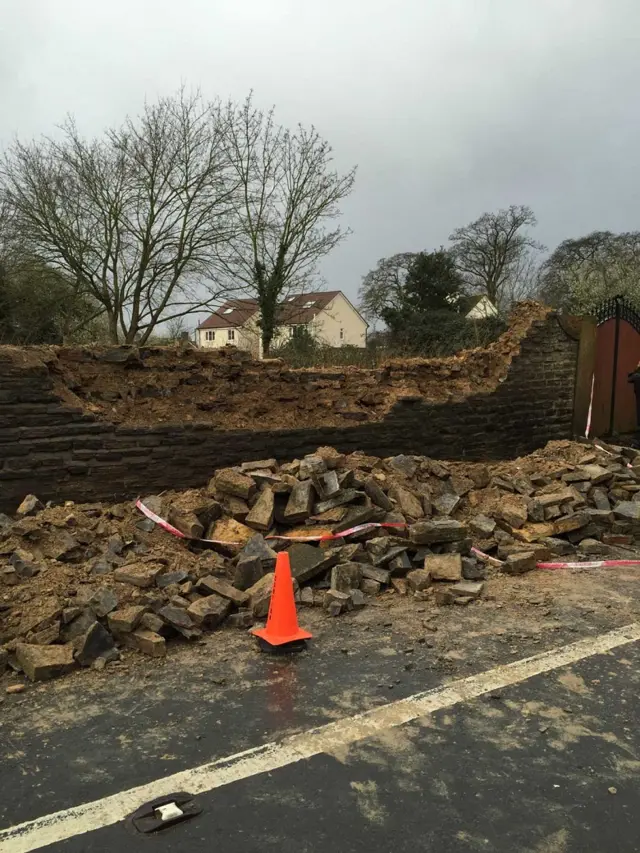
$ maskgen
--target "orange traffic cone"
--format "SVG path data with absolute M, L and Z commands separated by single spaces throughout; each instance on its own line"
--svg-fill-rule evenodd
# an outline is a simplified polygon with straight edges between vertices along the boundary
M 279 552 L 277 555 L 275 573 L 266 628 L 262 629 L 255 629 L 251 631 L 261 642 L 261 647 L 267 651 L 296 651 L 304 647 L 306 640 L 312 637 L 310 633 L 300 629 L 297 619 L 289 557 L 288 552 Z

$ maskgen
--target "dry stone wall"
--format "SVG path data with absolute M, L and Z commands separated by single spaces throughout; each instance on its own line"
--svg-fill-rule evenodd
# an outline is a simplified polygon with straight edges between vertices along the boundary
M 491 393 L 472 394 L 460 401 L 444 403 L 413 396 L 398 399 L 383 420 L 346 426 L 279 430 L 217 430 L 210 425 L 188 424 L 135 427 L 114 425 L 64 403 L 56 393 L 54 379 L 45 363 L 34 357 L 17 359 L 14 353 L 0 347 L 0 511 L 13 512 L 26 493 L 34 492 L 43 500 L 97 501 L 130 498 L 144 492 L 202 486 L 214 469 L 265 456 L 281 459 L 302 457 L 320 445 L 331 445 L 346 453 L 358 450 L 382 457 L 401 453 L 426 455 L 433 458 L 478 460 L 507 458 L 527 454 L 550 440 L 571 437 L 579 342 L 565 332 L 554 314 L 532 323 L 504 378 Z

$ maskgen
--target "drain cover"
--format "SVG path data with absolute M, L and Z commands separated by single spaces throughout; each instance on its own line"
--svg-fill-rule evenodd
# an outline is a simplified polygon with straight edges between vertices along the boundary
M 180 792 L 157 798 L 139 807 L 129 818 L 134 827 L 140 832 L 146 834 L 155 832 L 164 829 L 191 818 L 201 813 L 202 808 L 196 804 L 191 794 L 184 792 Z

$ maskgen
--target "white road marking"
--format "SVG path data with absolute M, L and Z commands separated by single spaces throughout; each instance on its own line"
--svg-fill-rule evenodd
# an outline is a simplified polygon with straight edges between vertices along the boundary
M 0 831 L 0 853 L 25 853 L 120 822 L 145 802 L 178 791 L 186 791 L 195 795 L 292 764 L 379 734 L 390 728 L 402 725 L 437 711 L 522 682 L 530 678 L 608 651 L 640 639 L 640 623 L 633 624 L 528 658 L 513 662 L 386 705 L 291 736 L 279 742 L 270 743 L 106 797 L 102 799 L 58 812 Z

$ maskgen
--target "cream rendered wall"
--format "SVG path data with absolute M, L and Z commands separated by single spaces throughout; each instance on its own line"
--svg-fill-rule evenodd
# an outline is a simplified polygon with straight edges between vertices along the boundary
M 316 318 L 312 324 L 313 332 L 323 343 L 336 347 L 347 345 L 366 347 L 367 324 L 355 309 L 342 294 L 338 294 Z M 339 336 L 342 329 L 343 337 Z
M 471 320 L 478 319 L 485 319 L 490 317 L 497 316 L 498 312 L 497 309 L 487 297 L 483 297 L 472 310 L 467 313 L 466 318 Z
M 235 346 L 241 349 L 249 351 L 257 357 L 259 344 L 259 336 L 256 330 L 252 329 L 248 323 L 247 327 L 234 329 L 234 339 L 230 341 L 227 328 L 221 329 L 209 330 L 215 332 L 215 336 L 214 340 L 206 340 L 206 329 L 199 329 L 197 332 L 197 345 L 202 348 L 218 349 L 223 348 L 228 345 Z

